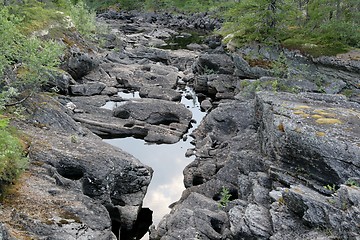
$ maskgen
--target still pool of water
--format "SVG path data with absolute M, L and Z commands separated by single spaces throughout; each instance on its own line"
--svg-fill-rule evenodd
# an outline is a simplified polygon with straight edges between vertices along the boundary
M 183 179 L 183 170 L 190 162 L 194 160 L 194 157 L 186 158 L 185 154 L 188 149 L 193 147 L 190 142 L 192 140 L 189 136 L 186 141 L 182 140 L 174 144 L 149 144 L 142 140 L 133 138 L 128 138 L 106 139 L 104 141 L 117 147 L 133 155 L 143 163 L 151 167 L 154 171 L 153 177 L 144 200 L 143 207 L 150 208 L 153 212 L 153 224 L 157 226 L 163 216 L 170 212 L 170 210 L 168 206 L 179 199 L 184 188 Z M 181 101 L 188 109 L 192 111 L 193 117 L 196 122 L 189 131 L 188 134 L 197 127 L 206 113 L 201 111 L 195 94 L 192 89 L 186 88 L 183 92 L 183 96 Z M 120 94 L 124 98 L 137 98 L 137 93 L 126 95 Z M 185 98 L 185 95 L 192 95 L 194 99 L 189 99 Z M 114 104 L 108 103 L 106 104 L 110 107 Z M 143 239 L 147 239 L 146 235 Z

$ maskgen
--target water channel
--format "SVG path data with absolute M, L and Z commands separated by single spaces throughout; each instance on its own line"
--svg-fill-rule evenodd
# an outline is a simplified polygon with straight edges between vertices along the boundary
M 137 139 L 132 137 L 126 138 L 104 139 L 104 141 L 121 149 L 131 154 L 145 164 L 151 167 L 154 171 L 153 177 L 143 203 L 143 207 L 153 210 L 153 223 L 156 227 L 163 216 L 170 212 L 169 204 L 170 205 L 180 199 L 181 194 L 184 189 L 183 178 L 183 170 L 190 162 L 194 160 L 194 157 L 185 158 L 185 154 L 187 149 L 195 147 L 190 143 L 192 138 L 188 137 L 174 144 L 150 144 L 141 139 Z M 181 102 L 193 113 L 192 119 L 195 120 L 187 134 L 188 135 L 196 128 L 206 114 L 200 110 L 200 105 L 194 91 L 187 87 L 181 91 L 182 93 L 182 98 Z M 130 93 L 121 93 L 118 94 L 124 99 L 140 98 L 138 92 Z M 109 109 L 113 109 L 117 105 L 122 103 L 108 102 L 104 107 Z M 147 234 L 141 239 L 148 239 Z M 191 98 L 184 96 L 193 96 Z

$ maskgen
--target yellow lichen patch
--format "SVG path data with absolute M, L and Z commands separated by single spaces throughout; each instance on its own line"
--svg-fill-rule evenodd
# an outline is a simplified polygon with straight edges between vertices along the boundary
M 292 112 L 297 115 L 299 115 L 304 118 L 310 117 L 308 116 L 310 115 L 302 111 L 299 110 L 297 111 Z
M 332 118 L 320 118 L 316 120 L 316 123 L 321 124 L 339 124 L 343 123 L 338 119 Z
M 327 117 L 333 117 L 336 115 L 334 113 L 330 113 L 320 109 L 316 109 L 315 111 L 314 109 L 314 112 L 320 115 Z
M 311 118 L 318 119 L 323 118 L 323 116 L 316 114 L 310 116 L 313 117 Z
M 302 111 L 298 111 L 300 110 L 292 112 L 297 115 L 300 115 L 305 113 Z
M 297 115 L 304 114 L 304 112 L 302 111 L 298 111 L 300 110 L 292 112 Z
M 295 132 L 300 133 L 303 131 L 301 129 L 297 127 L 297 128 L 294 129 Z
M 285 131 L 283 123 L 280 123 L 278 126 L 278 130 L 282 132 L 286 132 Z
M 299 115 L 304 118 L 307 118 L 311 115 L 309 114 L 304 113 L 304 114 Z
M 325 136 L 327 134 L 323 132 L 316 132 L 316 136 L 321 137 Z
M 301 105 L 296 107 L 295 106 L 294 110 L 306 109 L 310 109 L 311 107 L 305 105 Z

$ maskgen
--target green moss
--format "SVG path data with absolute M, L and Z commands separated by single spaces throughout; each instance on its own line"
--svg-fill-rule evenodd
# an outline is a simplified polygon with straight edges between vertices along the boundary
M 299 50 L 303 53 L 314 57 L 325 56 L 334 56 L 338 54 L 347 52 L 350 49 L 345 44 L 339 43 L 338 42 L 332 43 L 326 43 L 324 44 L 319 42 L 319 40 L 315 39 L 310 39 L 307 37 L 301 36 L 297 36 L 297 38 L 290 38 L 283 41 L 282 43 L 285 48 L 291 49 L 295 49 Z
M 343 90 L 341 93 L 347 97 L 351 97 L 354 93 L 354 90 L 350 89 L 345 89 L 347 90 Z

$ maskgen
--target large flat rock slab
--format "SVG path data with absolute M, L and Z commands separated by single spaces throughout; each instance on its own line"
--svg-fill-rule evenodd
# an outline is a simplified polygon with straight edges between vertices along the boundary
M 320 183 L 320 185 L 344 183 L 349 177 L 356 177 L 360 175 L 360 105 L 356 103 L 346 101 L 345 97 L 337 95 L 317 94 L 298 94 L 267 92 L 258 92 L 256 95 L 256 116 L 259 126 L 259 136 L 262 151 L 277 160 L 277 165 L 291 173 L 295 177 L 314 180 Z
M 116 107 L 112 110 L 100 108 L 97 101 L 93 102 L 90 98 L 84 97 L 71 98 L 78 109 L 83 109 L 81 111 L 73 113 L 72 117 L 76 120 L 96 134 L 103 137 L 127 137 L 131 136 L 144 139 L 148 142 L 155 143 L 177 143 L 187 131 L 189 127 L 192 117 L 192 113 L 181 103 L 155 99 L 134 99 L 118 102 Z

